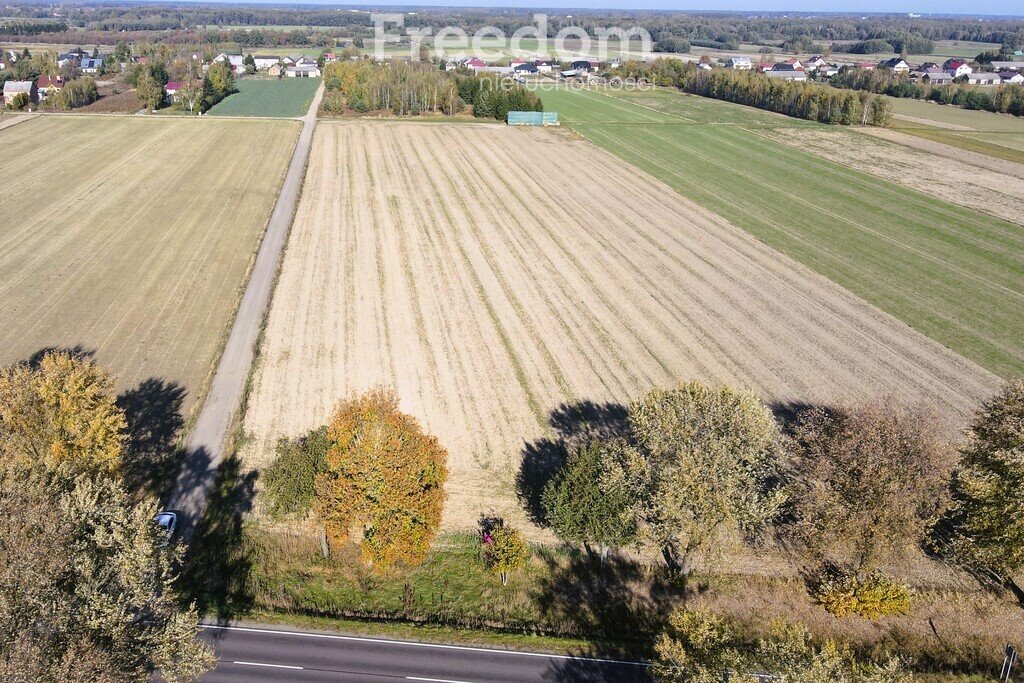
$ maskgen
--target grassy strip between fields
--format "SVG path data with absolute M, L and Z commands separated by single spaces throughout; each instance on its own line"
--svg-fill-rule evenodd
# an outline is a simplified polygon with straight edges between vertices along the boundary
M 992 143 L 970 137 L 953 130 L 923 125 L 898 119 L 894 119 L 890 127 L 894 130 L 932 141 L 942 143 L 966 150 L 1018 163 L 1024 164 L 1024 151 L 1007 146 Z
M 656 177 L 699 204 L 925 334 L 1005 378 L 1024 373 L 1024 321 L 1018 313 L 1024 302 L 1024 266 L 1018 257 L 1024 250 L 1024 237 L 1016 225 L 943 201 L 762 137 L 739 122 L 748 107 L 665 91 L 604 94 L 588 91 L 561 90 L 541 93 L 547 111 L 558 111 L 564 122 L 599 146 Z M 753 126 L 769 123 L 757 112 L 750 114 Z M 801 123 L 810 136 L 818 125 Z

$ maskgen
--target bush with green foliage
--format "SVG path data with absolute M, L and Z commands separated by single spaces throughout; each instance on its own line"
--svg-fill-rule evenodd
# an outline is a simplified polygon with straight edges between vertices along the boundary
M 490 570 L 499 575 L 503 586 L 508 584 L 509 573 L 525 566 L 528 556 L 528 548 L 525 540 L 519 531 L 507 525 L 503 521 L 483 530 L 482 536 L 483 548 L 483 557 L 485 564 Z
M 263 476 L 269 515 L 279 518 L 306 515 L 310 510 L 314 500 L 317 476 L 323 472 L 326 466 L 326 454 L 330 443 L 327 436 L 327 427 L 323 426 L 295 439 L 281 439 L 276 445 L 276 457 Z

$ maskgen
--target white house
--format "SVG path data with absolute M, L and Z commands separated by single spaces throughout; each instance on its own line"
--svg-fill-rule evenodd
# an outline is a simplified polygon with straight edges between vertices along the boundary
M 1003 83 L 1016 84 L 1024 83 L 1024 75 L 1017 71 L 1005 71 L 997 73 Z
M 727 59 L 725 64 L 727 68 L 738 70 L 750 70 L 752 67 L 752 63 L 749 57 L 741 56 L 731 57 Z
M 962 76 L 971 74 L 973 70 L 967 62 L 967 61 L 960 59 L 951 59 L 944 63 L 944 67 L 954 78 L 958 78 Z
M 245 74 L 245 66 L 243 62 L 244 58 L 242 55 L 229 55 L 225 53 L 222 53 L 213 59 L 214 62 L 220 62 L 227 61 L 235 74 Z
M 893 73 L 907 73 L 911 70 L 909 65 L 903 58 L 895 57 L 890 59 L 882 61 L 879 65 L 881 67 L 890 69 Z
M 805 65 L 805 69 L 808 71 L 816 71 L 822 67 L 826 66 L 827 62 L 823 57 L 819 55 L 815 55 L 808 59 Z
M 279 57 L 268 55 L 255 55 L 253 58 L 257 70 L 266 70 L 279 63 Z
M 549 73 L 553 70 L 554 66 L 554 62 L 550 60 L 539 60 L 539 59 L 534 62 L 538 72 L 543 73 Z

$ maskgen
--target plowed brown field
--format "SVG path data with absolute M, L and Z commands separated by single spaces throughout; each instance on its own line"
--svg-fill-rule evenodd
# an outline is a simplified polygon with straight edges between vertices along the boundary
M 276 437 L 297 434 L 325 421 L 336 399 L 376 384 L 395 386 L 404 409 L 417 415 L 451 452 L 447 528 L 471 525 L 481 511 L 493 511 L 519 520 L 513 485 L 523 445 L 546 434 L 548 412 L 565 402 L 629 400 L 652 387 L 694 378 L 755 388 L 769 401 L 815 403 L 892 393 L 937 404 L 955 422 L 998 384 L 997 378 L 690 202 L 665 185 L 591 145 L 556 132 L 483 125 L 320 122 L 303 193 L 272 306 L 245 422 L 250 439 L 244 456 L 250 468 L 267 464 Z

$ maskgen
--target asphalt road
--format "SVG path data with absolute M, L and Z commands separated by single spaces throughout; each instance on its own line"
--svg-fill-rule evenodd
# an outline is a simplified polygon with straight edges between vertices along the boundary
M 201 637 L 215 645 L 219 661 L 215 669 L 202 678 L 203 683 L 223 683 L 241 681 L 368 681 L 419 681 L 439 683 L 491 683 L 515 681 L 612 681 L 625 683 L 650 681 L 649 668 L 641 663 L 585 657 L 572 657 L 503 650 L 422 643 L 240 626 L 205 626 Z
M 279 262 L 286 243 L 302 184 L 316 122 L 316 116 L 324 91 L 322 82 L 302 120 L 303 126 L 274 209 L 269 220 L 250 276 L 208 394 L 197 418 L 185 441 L 185 459 L 173 491 L 164 507 L 178 512 L 180 536 L 187 541 L 201 516 L 208 496 L 214 484 L 228 434 L 240 404 L 256 351 L 255 346 L 270 299 Z

